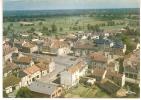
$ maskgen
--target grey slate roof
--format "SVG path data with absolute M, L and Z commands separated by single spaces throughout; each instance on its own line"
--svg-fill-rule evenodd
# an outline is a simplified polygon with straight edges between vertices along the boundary
M 19 71 L 18 73 L 18 77 L 21 78 L 25 77 L 26 76 L 28 75 L 24 72 L 23 71 Z
M 32 83 L 28 88 L 32 91 L 45 94 L 50 95 L 58 88 L 57 85 L 53 84 L 49 84 L 37 81 L 36 81 Z
M 103 44 L 110 45 L 108 44 L 112 43 L 112 41 L 108 39 L 98 38 L 100 39 L 96 39 L 95 42 L 97 44 Z
M 124 45 L 122 41 L 118 40 L 114 41 L 113 49 L 114 48 L 124 48 Z

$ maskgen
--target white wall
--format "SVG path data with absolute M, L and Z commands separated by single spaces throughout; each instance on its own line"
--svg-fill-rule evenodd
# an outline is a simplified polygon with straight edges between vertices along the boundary
M 66 55 L 71 52 L 70 49 L 71 48 L 64 47 L 63 48 L 59 48 L 58 51 L 58 55 L 62 56 Z
M 10 86 L 6 88 L 5 89 L 5 90 L 7 94 L 12 92 L 12 87 Z
M 38 46 L 33 46 L 35 47 L 30 48 L 30 53 L 38 51 Z
M 121 86 L 123 87 L 125 84 L 125 74 L 123 74 L 122 78 L 122 82 Z
M 72 81 L 71 77 L 72 78 L 71 74 L 66 71 L 62 72 L 60 75 L 61 79 L 60 80 L 61 82 L 60 83 L 65 86 L 71 86 L 72 84 L 71 79 Z
M 45 70 L 41 72 L 42 76 L 48 75 L 47 74 L 47 70 Z
M 71 82 L 72 86 L 74 86 L 79 83 L 79 71 L 76 71 L 76 72 L 72 74 L 72 84 Z
M 80 78 L 81 76 L 85 76 L 88 69 L 88 65 L 85 65 L 85 66 L 79 73 Z
M 49 65 L 49 73 L 55 70 L 55 62 L 52 61 Z

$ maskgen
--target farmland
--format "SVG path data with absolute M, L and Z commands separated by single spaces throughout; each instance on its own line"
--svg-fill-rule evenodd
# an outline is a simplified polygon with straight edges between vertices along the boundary
M 71 14 L 67 15 L 61 15 L 49 16 L 45 16 L 41 15 L 36 17 L 37 16 L 32 16 L 32 13 L 29 18 L 29 16 L 25 17 L 21 17 L 17 16 L 16 17 L 12 17 L 10 21 L 9 17 L 4 17 L 4 31 L 9 31 L 11 30 L 17 33 L 20 32 L 28 32 L 39 31 L 44 33 L 44 35 L 56 34 L 60 34 L 71 33 L 78 31 L 89 31 L 88 28 L 88 24 L 92 26 L 98 25 L 100 29 L 104 31 L 108 31 L 119 30 L 129 24 L 130 28 L 136 29 L 139 28 L 138 21 L 138 14 L 133 14 L 128 18 L 129 15 L 127 10 L 127 14 L 124 14 L 124 16 L 120 15 L 118 15 L 122 17 L 120 18 L 113 18 L 115 16 L 116 17 L 118 16 L 114 14 L 116 13 L 111 12 L 111 14 L 107 14 L 101 12 L 101 14 L 100 15 L 96 13 L 88 13 L 86 10 L 84 15 L 83 13 L 80 15 L 75 15 Z M 26 21 L 31 22 L 35 25 L 31 26 L 21 26 L 19 23 L 19 21 Z M 55 32 L 51 32 L 52 28 L 51 30 L 52 25 L 54 25 L 56 26 L 56 30 Z M 76 12 L 80 13 L 82 11 L 76 10 Z M 104 16 L 103 15 L 108 17 L 102 17 L 100 16 Z M 15 22 L 15 19 L 19 19 L 17 20 Z M 114 24 L 109 24 L 112 22 Z M 111 18 L 113 19 L 111 20 L 110 20 Z M 130 13 L 130 10 L 129 11 Z

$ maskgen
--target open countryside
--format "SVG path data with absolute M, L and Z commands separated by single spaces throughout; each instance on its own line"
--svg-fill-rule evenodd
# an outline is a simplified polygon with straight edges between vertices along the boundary
M 38 10 L 21 10 L 3 11 L 4 16 L 3 17 L 3 97 L 6 98 L 140 98 L 140 88 L 139 84 L 140 80 L 140 37 L 140 21 L 139 16 L 140 18 L 139 8 L 132 8 L 128 8 L 92 9 L 78 9 Z

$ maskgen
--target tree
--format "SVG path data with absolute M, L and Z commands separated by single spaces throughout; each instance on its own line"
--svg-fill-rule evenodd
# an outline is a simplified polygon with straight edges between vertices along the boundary
M 30 90 L 26 87 L 23 87 L 19 89 L 16 95 L 16 98 L 31 98 L 32 96 L 32 94 Z
M 123 63 L 124 59 L 122 58 L 117 60 L 119 61 L 119 73 L 121 73 L 122 74 L 124 70 Z
M 23 27 L 23 24 L 20 24 L 21 27 Z
M 107 24 L 109 26 L 114 26 L 115 24 L 115 22 L 113 21 L 108 21 Z
M 51 25 L 52 32 L 57 32 L 57 26 L 54 24 Z
M 8 24 L 7 30 L 10 31 L 11 30 L 11 26 L 9 25 Z
M 126 49 L 126 54 L 127 54 L 133 51 L 136 47 L 136 46 L 131 39 L 131 38 L 128 37 L 130 36 L 123 34 L 117 36 L 120 38 L 122 39 L 120 40 L 122 40 L 125 45 L 126 43 L 127 51 Z
M 43 26 L 42 30 L 43 32 L 47 32 L 48 31 L 48 27 L 44 26 Z
M 63 29 L 64 28 L 60 27 L 60 31 L 63 31 Z
M 10 23 L 10 26 L 13 27 L 13 23 Z
M 4 27 L 3 36 L 7 36 L 8 34 L 8 30 L 5 28 Z
M 89 24 L 87 24 L 87 28 L 90 32 L 91 28 L 91 25 Z
M 29 40 L 32 40 L 33 39 L 33 35 L 31 33 L 28 37 Z
M 100 32 L 100 28 L 99 25 L 95 25 L 94 28 L 96 32 Z
M 32 27 L 30 30 L 30 32 L 34 32 L 35 30 L 36 29 Z
M 4 90 L 3 92 L 3 96 L 4 98 L 8 98 L 8 96 L 6 92 Z
M 39 22 L 40 27 L 42 24 L 43 26 L 43 22 Z

